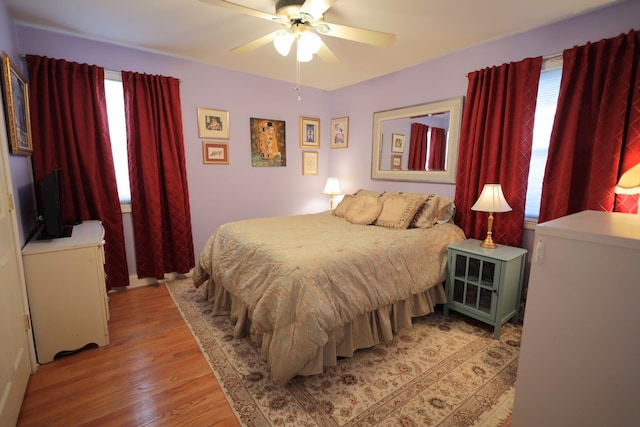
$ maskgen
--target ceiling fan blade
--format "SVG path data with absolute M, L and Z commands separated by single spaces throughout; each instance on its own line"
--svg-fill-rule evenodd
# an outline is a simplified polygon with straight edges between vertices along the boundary
M 304 4 L 301 6 L 300 13 L 307 13 L 315 19 L 317 19 L 321 17 L 337 0 L 306 0 Z
M 336 65 L 342 63 L 339 59 L 324 42 L 322 42 L 318 51 L 317 54 L 322 60 L 324 62 L 331 65 Z
M 233 3 L 223 0 L 199 0 L 203 3 L 224 8 L 238 12 L 246 14 L 260 18 L 271 21 L 278 21 L 280 18 L 273 14 L 268 13 Z
M 323 32 L 324 35 L 350 40 L 375 46 L 386 47 L 392 46 L 395 42 L 396 36 L 393 34 L 347 26 L 331 23 L 327 23 L 329 27 L 329 32 Z
M 241 54 L 246 53 L 250 51 L 260 47 L 273 41 L 276 37 L 279 31 L 275 31 L 259 38 L 231 49 L 230 52 Z

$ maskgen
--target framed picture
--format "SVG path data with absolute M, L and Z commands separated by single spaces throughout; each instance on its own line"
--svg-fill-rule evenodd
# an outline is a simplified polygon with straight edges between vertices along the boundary
M 278 120 L 258 118 L 250 118 L 251 146 L 252 166 L 257 167 L 286 166 L 286 151 L 285 128 L 285 122 Z
M 320 148 L 320 120 L 316 118 L 300 117 L 300 147 L 305 148 Z
M 3 50 L 2 55 L 2 67 L 5 107 L 8 124 L 9 138 L 11 146 L 12 154 L 31 155 L 33 151 L 30 121 L 28 88 L 28 84 L 20 72 L 11 61 L 9 56 Z
M 203 163 L 208 164 L 229 164 L 229 147 L 228 143 L 220 142 L 203 141 Z
M 404 156 L 397 154 L 392 154 L 391 157 L 391 162 L 390 169 L 393 170 L 401 170 L 402 168 L 402 157 Z
M 197 107 L 198 117 L 198 122 L 199 138 L 225 139 L 229 139 L 229 111 L 221 110 Z
M 343 117 L 341 118 L 336 118 L 331 120 L 331 135 L 330 148 L 348 148 L 348 141 L 349 121 L 349 117 Z
M 302 174 L 303 176 L 310 175 L 318 175 L 318 151 L 302 151 L 302 168 L 303 166 Z
M 396 133 L 392 134 L 392 140 L 391 151 L 394 152 L 398 153 L 402 153 L 404 152 L 405 140 L 405 135 L 399 134 L 394 134 Z

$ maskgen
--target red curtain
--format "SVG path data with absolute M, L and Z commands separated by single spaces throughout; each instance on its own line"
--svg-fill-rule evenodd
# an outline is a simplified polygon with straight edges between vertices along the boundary
M 495 214 L 493 240 L 506 245 L 520 246 L 522 240 L 527 183 L 532 146 L 534 116 L 542 59 L 538 57 L 469 73 L 469 83 L 461 131 L 455 198 L 456 220 L 469 238 L 484 239 L 487 231 L 488 213 L 471 211 L 471 207 L 477 199 L 485 183 L 501 183 L 506 200 L 514 211 Z
M 614 189 L 620 175 L 640 162 L 640 32 L 632 31 L 627 34 L 567 50 L 563 52 L 563 72 L 557 109 L 551 136 L 545 176 L 543 182 L 539 223 L 584 210 L 636 212 L 638 208 L 638 196 L 615 195 Z
M 131 186 L 132 209 L 138 278 L 150 277 L 161 279 L 169 272 L 186 273 L 195 266 L 183 138 L 179 80 L 174 78 L 141 74 L 129 72 L 122 72 L 128 140 L 129 169 Z
M 432 127 L 431 130 L 431 138 L 429 152 L 428 170 L 445 170 L 446 140 L 446 133 L 445 129 Z
M 105 229 L 105 268 L 107 276 L 107 289 L 129 285 L 121 210 L 118 195 L 109 134 L 104 85 L 104 68 L 31 55 L 27 55 L 30 91 L 32 134 L 34 148 L 32 157 L 35 185 L 54 169 L 62 169 L 61 215 L 64 222 L 82 220 L 101 220 Z
M 428 126 L 418 123 L 412 123 L 411 130 L 411 135 L 408 168 L 410 170 L 420 170 L 424 171 L 426 168 L 426 160 L 428 140 Z

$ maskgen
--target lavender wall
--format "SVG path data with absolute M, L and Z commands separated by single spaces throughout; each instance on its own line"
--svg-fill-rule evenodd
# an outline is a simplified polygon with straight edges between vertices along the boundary
M 330 93 L 302 87 L 302 101 L 298 101 L 293 84 L 227 70 L 194 62 L 49 32 L 18 25 L 20 52 L 100 65 L 108 70 L 126 70 L 171 76 L 181 79 L 181 99 L 195 250 L 198 255 L 212 232 L 222 223 L 234 220 L 264 216 L 318 212 L 329 208 L 328 196 L 320 194 L 327 176 L 330 128 Z M 249 117 L 277 119 L 286 121 L 287 167 L 251 167 Z M 197 107 L 221 109 L 230 111 L 229 165 L 204 165 L 202 157 L 202 140 L 197 136 Z M 302 176 L 302 150 L 299 145 L 299 116 L 318 117 L 321 121 L 321 141 L 318 176 Z M 130 271 L 134 271 L 130 216 L 125 214 L 125 226 Z M 291 73 L 296 71 L 292 62 Z
M 35 198 L 33 190 L 33 178 L 30 157 L 23 156 L 9 155 L 9 165 L 16 210 L 16 214 L 19 224 L 19 237 L 20 247 L 24 246 L 35 224 Z M 26 69 L 20 60 L 17 39 L 16 30 L 6 5 L 5 0 L 0 0 L 0 49 L 8 54 L 11 60 L 18 69 L 26 76 Z
M 343 190 L 350 191 L 362 187 L 384 190 L 399 190 L 431 192 L 454 195 L 455 185 L 410 183 L 370 180 L 372 125 L 373 112 L 465 95 L 467 88 L 467 73 L 483 68 L 535 56 L 555 54 L 573 46 L 614 36 L 639 28 L 640 1 L 633 0 L 579 17 L 538 29 L 480 45 L 458 53 L 332 92 L 331 97 L 331 111 L 334 117 L 350 116 L 350 133 L 349 150 L 335 150 L 331 151 L 330 175 L 340 177 Z
M 184 60 L 20 26 L 17 30 L 20 53 L 29 53 L 100 65 L 111 70 L 126 70 L 174 76 L 181 79 L 182 108 L 195 249 L 198 255 L 211 233 L 223 222 L 253 217 L 318 212 L 328 208 L 328 197 L 321 194 L 325 178 L 330 175 L 340 178 L 343 191 L 350 192 L 363 188 L 432 192 L 453 196 L 455 185 L 382 181 L 370 180 L 372 118 L 373 112 L 464 95 L 467 87 L 466 74 L 471 71 L 531 56 L 554 54 L 574 45 L 617 35 L 638 26 L 637 18 L 640 14 L 640 1 L 634 0 L 577 18 L 474 47 L 468 50 L 385 76 L 331 92 L 303 88 L 303 101 L 297 102 L 292 84 L 258 77 Z M 249 117 L 264 117 L 287 121 L 287 168 L 252 168 L 250 162 Z M 203 165 L 201 142 L 197 135 L 196 107 L 206 107 L 229 110 L 231 115 L 230 165 Z M 318 176 L 301 176 L 301 149 L 298 142 L 299 116 L 319 117 L 321 121 L 321 144 Z M 349 116 L 349 149 L 329 150 L 330 118 Z

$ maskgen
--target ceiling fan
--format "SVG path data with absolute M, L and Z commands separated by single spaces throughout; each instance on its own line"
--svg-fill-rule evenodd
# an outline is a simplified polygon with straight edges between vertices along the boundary
M 341 63 L 336 55 L 332 52 L 316 33 L 324 35 L 382 47 L 391 47 L 395 41 L 395 35 L 377 31 L 324 22 L 324 13 L 338 0 L 277 0 L 275 8 L 275 15 L 247 7 L 224 0 L 199 0 L 204 3 L 225 8 L 281 24 L 285 28 L 273 32 L 254 40 L 231 49 L 232 53 L 245 53 L 273 41 L 278 52 L 284 56 L 288 54 L 292 44 L 296 41 L 298 62 L 308 62 L 315 53 L 325 62 L 331 64 Z

